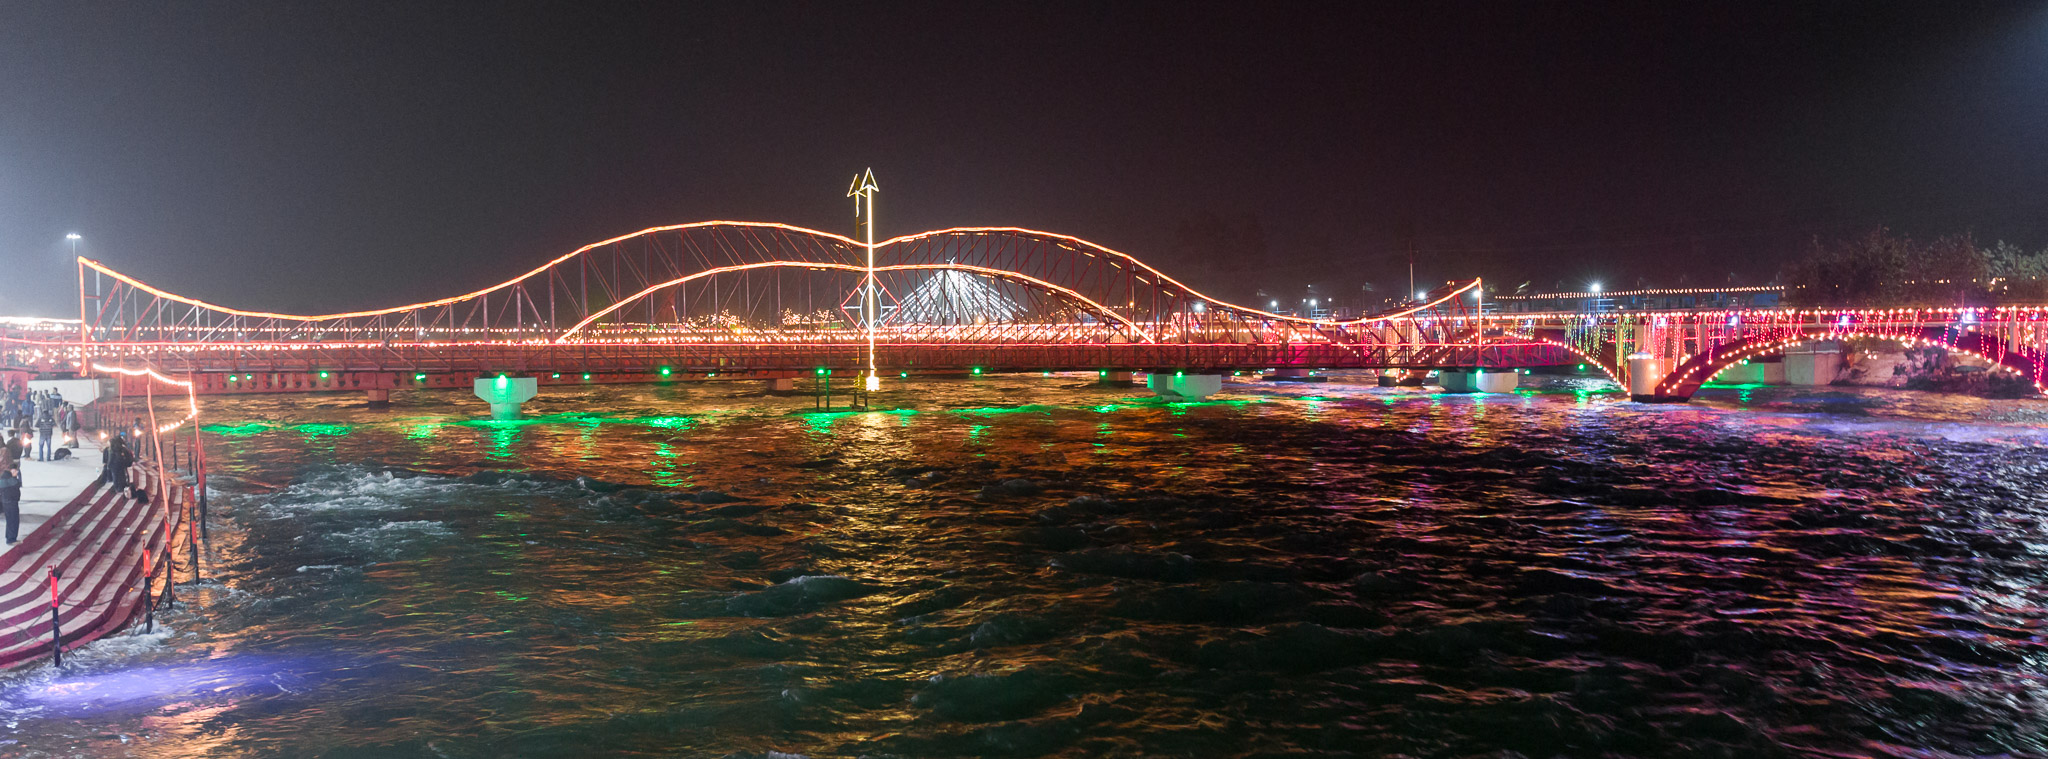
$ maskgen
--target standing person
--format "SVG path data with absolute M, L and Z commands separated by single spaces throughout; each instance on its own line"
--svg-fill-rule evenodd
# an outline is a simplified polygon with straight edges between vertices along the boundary
M 35 442 L 36 460 L 41 461 L 49 461 L 52 450 L 52 440 L 55 436 L 56 418 L 55 409 L 47 406 L 38 413 L 36 421 L 36 438 Z
M 66 402 L 60 410 L 59 422 L 61 431 L 66 438 L 65 445 L 70 448 L 78 448 L 79 420 L 76 405 Z
M 116 489 L 125 489 L 128 485 L 128 467 L 132 460 L 132 455 L 127 444 L 128 433 L 125 429 L 112 439 L 103 454 L 108 466 L 107 480 Z
M 22 487 L 21 472 L 16 453 L 18 448 L 11 440 L 5 445 L 0 445 L 0 515 L 4 515 L 5 527 L 5 543 L 10 546 L 17 542 L 20 519 L 19 507 Z

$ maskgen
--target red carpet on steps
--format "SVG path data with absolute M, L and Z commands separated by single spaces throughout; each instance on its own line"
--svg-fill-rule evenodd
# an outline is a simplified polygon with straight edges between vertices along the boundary
M 152 575 L 163 576 L 166 504 L 154 498 L 146 503 L 125 490 L 117 492 L 103 482 L 95 482 L 0 559 L 0 670 L 47 661 L 52 656 L 51 569 L 57 569 L 56 596 L 63 648 L 67 651 L 127 627 L 146 610 L 143 588 L 144 549 L 148 550 Z M 174 482 L 170 509 L 179 508 L 187 489 Z M 151 476 L 138 466 L 135 470 L 139 486 L 148 488 Z

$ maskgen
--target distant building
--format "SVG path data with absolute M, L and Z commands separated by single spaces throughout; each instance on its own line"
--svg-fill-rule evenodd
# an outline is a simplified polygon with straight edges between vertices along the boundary
M 1505 312 L 1614 311 L 1673 310 L 1703 308 L 1772 308 L 1781 305 L 1786 287 L 1781 285 L 1645 289 L 1606 292 L 1539 293 L 1512 295 L 1489 295 L 1487 300 Z

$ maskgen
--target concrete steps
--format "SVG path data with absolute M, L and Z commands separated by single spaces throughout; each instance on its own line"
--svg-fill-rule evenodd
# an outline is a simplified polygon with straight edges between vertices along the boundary
M 169 485 L 174 496 L 164 502 L 138 500 L 127 490 L 117 491 L 98 481 L 89 485 L 56 514 L 0 559 L 0 670 L 48 660 L 51 655 L 51 568 L 60 573 L 56 583 L 57 611 L 65 651 L 126 628 L 147 608 L 144 597 L 143 552 L 147 548 L 153 573 L 161 575 L 167 539 L 176 540 L 165 533 L 166 518 L 182 528 L 183 522 L 175 518 L 191 491 L 175 481 Z M 136 469 L 137 487 L 152 488 L 154 474 Z

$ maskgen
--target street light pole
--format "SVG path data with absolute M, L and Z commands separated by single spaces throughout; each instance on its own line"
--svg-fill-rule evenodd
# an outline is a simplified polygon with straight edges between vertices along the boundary
M 89 336 L 87 318 L 87 312 L 83 284 L 84 267 L 77 254 L 78 243 L 82 236 L 78 233 L 72 232 L 65 235 L 71 244 L 74 265 L 76 269 L 79 292 L 80 327 L 80 349 L 77 370 L 80 377 L 89 376 L 91 361 L 88 351 Z

